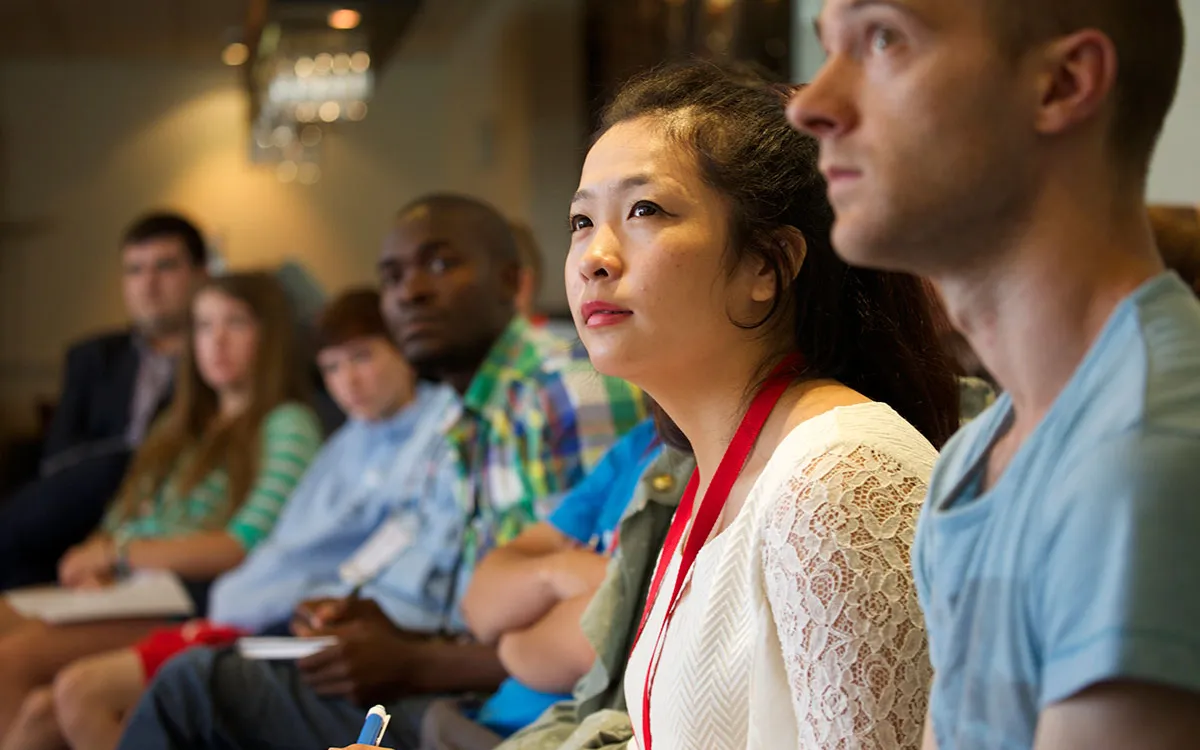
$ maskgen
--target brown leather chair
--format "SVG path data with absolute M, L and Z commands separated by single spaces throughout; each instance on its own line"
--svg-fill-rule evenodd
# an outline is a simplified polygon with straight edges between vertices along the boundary
M 1177 272 L 1196 293 L 1200 296 L 1200 206 L 1177 205 L 1177 206 L 1156 205 L 1148 207 L 1148 212 L 1157 243 L 1166 265 Z

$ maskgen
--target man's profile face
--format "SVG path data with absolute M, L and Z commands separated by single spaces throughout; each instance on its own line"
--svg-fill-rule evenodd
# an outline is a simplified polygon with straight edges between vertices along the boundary
M 866 266 L 930 273 L 960 259 L 962 238 L 981 231 L 1026 198 L 1036 146 L 1032 124 L 1036 105 L 1028 73 L 1001 51 L 986 0 L 827 0 L 818 21 L 819 35 L 829 57 L 812 83 L 796 92 L 787 112 L 794 126 L 817 137 L 821 144 L 821 166 L 837 216 L 833 236 L 835 247 L 848 262 Z
M 185 324 L 192 294 L 205 272 L 193 265 L 183 240 L 176 237 L 160 237 L 126 245 L 121 252 L 123 294 L 128 313 L 136 328 L 148 335 L 157 335 L 178 330 Z

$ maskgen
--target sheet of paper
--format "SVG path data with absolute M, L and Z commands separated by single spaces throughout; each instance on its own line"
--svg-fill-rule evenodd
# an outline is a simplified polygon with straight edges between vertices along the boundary
M 65 624 L 124 619 L 189 617 L 194 614 L 194 605 L 178 577 L 167 571 L 139 571 L 129 578 L 106 588 L 94 590 L 73 590 L 56 587 L 38 587 L 14 590 L 5 595 L 6 602 L 20 615 L 54 624 Z
M 381 571 L 414 543 L 420 528 L 419 519 L 412 513 L 391 517 L 383 524 L 352 554 L 351 558 L 339 567 L 339 574 L 343 582 L 351 586 L 359 586 L 376 577 Z
M 240 654 L 243 658 L 254 660 L 272 661 L 299 660 L 319 652 L 337 643 L 337 638 L 332 636 L 303 638 L 293 637 L 246 637 L 238 640 L 237 647 Z

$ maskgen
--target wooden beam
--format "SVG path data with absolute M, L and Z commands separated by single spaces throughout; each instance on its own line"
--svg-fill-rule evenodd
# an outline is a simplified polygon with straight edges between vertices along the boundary
M 243 80 L 250 104 L 249 108 L 250 122 L 254 123 L 259 111 L 260 103 L 254 79 L 259 46 L 269 15 L 270 0 L 247 0 L 246 20 L 243 25 L 243 41 L 248 49 L 248 55 L 246 63 L 242 65 Z
M 369 52 L 371 56 L 371 64 L 377 78 L 381 75 L 385 65 L 396 52 L 405 33 L 413 21 L 422 4 L 421 0 L 374 0 L 366 10 L 370 15 L 368 29 Z M 431 2 L 438 2 L 442 0 L 427 0 Z

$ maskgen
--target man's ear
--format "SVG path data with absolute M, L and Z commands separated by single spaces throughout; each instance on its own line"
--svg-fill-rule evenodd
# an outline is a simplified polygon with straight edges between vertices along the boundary
M 521 268 L 518 262 L 508 262 L 503 264 L 499 270 L 500 281 L 504 299 L 508 302 L 515 302 L 521 287 Z
M 538 280 L 533 270 L 528 267 L 518 267 L 518 286 L 515 300 L 518 311 L 530 315 L 534 314 L 534 310 L 539 290 L 537 286 Z
M 1112 94 L 1116 84 L 1118 62 L 1116 49 L 1111 39 L 1100 30 L 1084 29 L 1056 40 L 1046 46 L 1043 56 L 1036 124 L 1037 131 L 1045 135 L 1056 135 L 1071 130 L 1092 119 L 1112 101 Z

